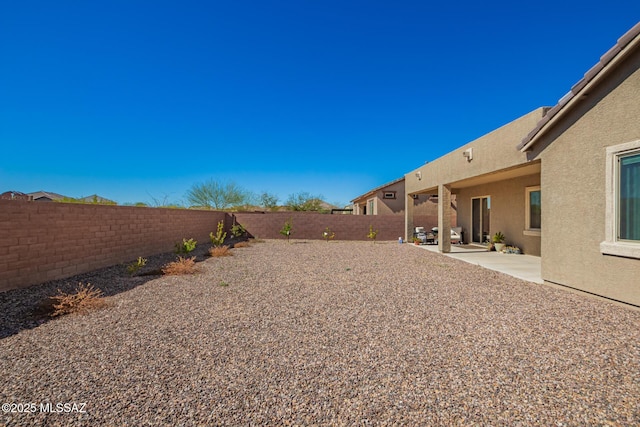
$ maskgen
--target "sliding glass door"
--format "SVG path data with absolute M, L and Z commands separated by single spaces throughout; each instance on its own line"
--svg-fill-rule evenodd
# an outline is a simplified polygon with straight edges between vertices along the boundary
M 486 196 L 484 197 L 472 198 L 472 243 L 484 243 L 490 236 L 490 196 Z

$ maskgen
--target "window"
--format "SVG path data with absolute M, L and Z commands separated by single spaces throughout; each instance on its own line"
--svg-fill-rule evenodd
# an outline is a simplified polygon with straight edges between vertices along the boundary
M 607 148 L 606 183 L 605 241 L 600 244 L 601 253 L 634 258 L 640 258 L 640 140 Z
M 383 197 L 385 199 L 396 199 L 396 192 L 394 191 L 386 191 L 388 192 L 384 192 Z
M 640 152 L 633 154 L 619 157 L 619 175 L 618 173 L 619 190 L 617 193 L 618 201 L 618 213 L 617 217 L 618 227 L 618 240 L 640 241 Z
M 374 215 L 375 213 L 374 208 L 375 204 L 374 203 L 374 199 L 369 199 L 371 200 L 368 200 L 367 214 L 370 215 Z
M 525 227 L 524 234 L 532 236 L 540 236 L 541 232 L 541 193 L 540 186 L 525 187 L 526 200 L 525 223 Z

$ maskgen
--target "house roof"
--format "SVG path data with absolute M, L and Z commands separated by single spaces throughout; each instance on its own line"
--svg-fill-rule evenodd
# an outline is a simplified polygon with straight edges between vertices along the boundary
M 28 195 L 24 193 L 16 191 L 10 190 L 0 194 L 0 199 L 5 200 L 31 200 L 32 198 Z
M 384 189 L 384 188 L 395 184 L 404 181 L 404 176 L 402 177 L 375 188 L 366 193 L 363 194 L 351 200 L 352 203 L 356 201 L 367 197 L 374 194 L 378 191 Z
M 559 120 L 572 110 L 581 96 L 586 94 L 615 68 L 618 63 L 637 47 L 640 46 L 640 22 L 639 22 L 616 41 L 618 42 L 600 58 L 599 62 L 586 72 L 583 78 L 574 85 L 569 92 L 560 99 L 556 105 L 549 110 L 537 124 L 535 128 L 524 138 L 517 148 L 523 152 L 528 150 L 539 141 L 542 136 Z
M 41 198 L 47 198 L 53 200 L 59 200 L 68 197 L 63 195 L 51 192 L 39 191 L 38 192 L 28 193 L 28 195 L 33 197 L 33 201 Z

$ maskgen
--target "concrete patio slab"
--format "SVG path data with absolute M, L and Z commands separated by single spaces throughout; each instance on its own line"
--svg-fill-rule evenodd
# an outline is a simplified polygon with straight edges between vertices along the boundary
M 504 254 L 496 252 L 490 252 L 482 247 L 471 247 L 467 245 L 463 246 L 452 245 L 450 253 L 442 254 L 449 257 L 458 259 L 473 264 L 497 271 L 528 281 L 542 284 L 543 282 L 541 275 L 541 261 L 540 257 L 528 255 Z M 439 253 L 437 245 L 420 245 L 416 247 L 434 252 Z

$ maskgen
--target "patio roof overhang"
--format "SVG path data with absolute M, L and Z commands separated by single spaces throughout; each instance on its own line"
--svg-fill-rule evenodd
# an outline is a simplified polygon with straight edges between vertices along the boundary
M 496 182 L 505 181 L 523 176 L 540 174 L 541 170 L 541 163 L 539 159 L 528 163 L 468 178 L 461 180 L 448 183 L 443 183 L 451 188 L 451 192 L 454 194 L 460 189 L 472 187 Z M 410 194 L 425 194 L 438 195 L 438 186 L 432 186 Z

